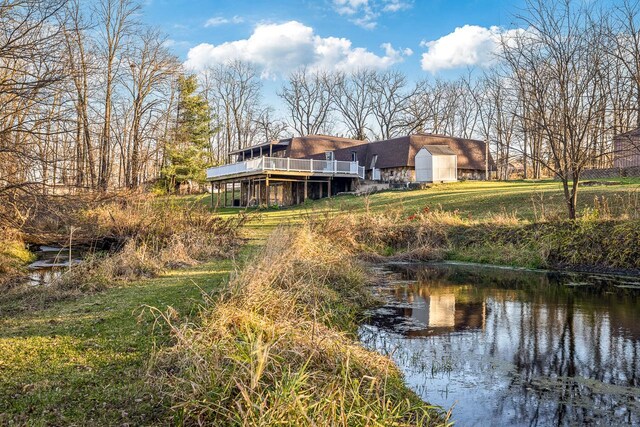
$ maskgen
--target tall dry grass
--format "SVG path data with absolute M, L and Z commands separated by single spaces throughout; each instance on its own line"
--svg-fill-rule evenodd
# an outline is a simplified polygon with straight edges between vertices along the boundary
M 170 325 L 175 344 L 155 354 L 150 372 L 151 381 L 171 402 L 177 425 L 269 426 L 276 425 L 299 426 L 343 426 L 434 425 L 446 422 L 441 411 L 422 402 L 404 387 L 400 374 L 390 359 L 365 349 L 355 341 L 354 332 L 363 308 L 375 302 L 366 288 L 362 267 L 354 261 L 352 253 L 306 226 L 295 230 L 280 229 L 271 236 L 262 252 L 231 280 L 227 293 L 218 299 L 208 301 L 199 324 L 177 324 L 171 312 L 161 314 L 162 320 Z
M 584 212 L 579 220 L 571 221 L 558 219 L 532 222 L 520 219 L 515 213 L 502 211 L 479 220 L 469 216 L 462 216 L 456 211 L 445 211 L 440 208 L 433 209 L 426 207 L 418 212 L 408 215 L 399 209 L 378 213 L 347 213 L 335 215 L 317 215 L 310 220 L 315 230 L 338 244 L 345 244 L 365 258 L 373 261 L 382 259 L 427 260 L 447 259 L 535 268 L 562 268 L 622 272 L 640 272 L 640 216 L 634 207 L 635 198 L 627 198 L 623 207 L 612 208 L 607 199 L 600 198 L 594 202 L 594 208 Z
M 166 270 L 193 265 L 208 260 L 234 257 L 241 245 L 240 230 L 249 219 L 244 213 L 225 219 L 212 214 L 202 203 L 181 203 L 171 200 L 138 195 L 127 199 L 111 200 L 74 211 L 68 219 L 74 233 L 67 238 L 67 243 L 85 245 L 107 245 L 109 249 L 92 253 L 81 263 L 64 270 L 60 276 L 45 286 L 33 286 L 23 281 L 13 281 L 10 286 L 5 284 L 0 300 L 0 305 L 6 311 L 41 308 L 52 302 L 100 291 L 129 281 L 156 276 Z M 4 266 L 0 258 L 0 269 Z
M 315 231 L 331 240 L 336 244 L 345 245 L 360 256 L 369 259 L 374 260 L 381 256 L 392 256 L 396 259 L 401 258 L 405 260 L 425 260 L 442 259 L 444 255 L 443 250 L 448 246 L 448 228 L 462 225 L 464 220 L 455 213 L 443 211 L 442 209 L 432 210 L 427 209 L 409 216 L 400 209 L 386 211 L 382 213 L 350 213 L 317 215 L 309 218 L 308 222 Z

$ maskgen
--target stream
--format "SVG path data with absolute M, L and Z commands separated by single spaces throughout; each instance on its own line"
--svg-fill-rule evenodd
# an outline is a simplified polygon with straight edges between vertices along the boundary
M 70 253 L 68 248 L 55 247 L 49 246 L 40 246 L 34 253 L 36 256 L 36 260 L 28 266 L 28 284 L 35 286 L 45 286 L 49 284 L 62 274 L 63 271 L 68 268 L 70 264 L 75 265 L 81 262 L 83 257 L 87 252 L 83 249 L 72 249 Z
M 458 426 L 640 425 L 640 278 L 532 271 L 466 264 L 434 263 L 430 264 L 394 264 L 385 266 L 381 271 L 386 280 L 374 290 L 385 301 L 384 305 L 371 311 L 369 319 L 358 331 L 364 346 L 390 356 L 403 372 L 408 386 L 427 402 L 452 410 L 452 419 Z

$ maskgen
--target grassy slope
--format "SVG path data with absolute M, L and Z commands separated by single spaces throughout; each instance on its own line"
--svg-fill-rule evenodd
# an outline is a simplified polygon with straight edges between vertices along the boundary
M 134 425 L 153 424 L 166 420 L 162 403 L 148 392 L 144 382 L 144 367 L 155 341 L 152 336 L 153 318 L 149 315 L 139 317 L 142 306 L 149 305 L 163 308 L 171 304 L 184 316 L 195 314 L 200 297 L 200 288 L 208 292 L 219 289 L 235 265 L 230 261 L 217 261 L 190 269 L 170 272 L 160 278 L 147 280 L 72 301 L 58 303 L 45 310 L 12 318 L 0 318 L 0 424 L 8 424 L 10 419 L 20 424 L 42 425 L 47 424 L 117 425 L 128 422 Z M 516 182 L 505 183 L 464 182 L 438 186 L 427 190 L 407 192 L 385 192 L 369 197 L 370 207 L 373 212 L 401 206 L 410 214 L 426 206 L 456 209 L 480 219 L 501 211 L 517 211 L 519 217 L 532 219 L 534 215 L 532 198 L 537 199 L 544 193 L 545 206 L 563 212 L 562 197 L 558 182 L 547 181 L 538 183 Z M 274 227 L 282 223 L 295 223 L 311 212 L 349 210 L 364 211 L 365 197 L 344 196 L 299 207 L 265 212 L 247 228 L 247 237 L 254 239 L 244 255 L 260 244 Z M 596 195 L 614 199 L 616 194 L 640 191 L 640 180 L 625 180 L 623 185 L 582 188 L 581 207 L 589 206 Z M 238 211 L 233 209 L 220 209 L 219 214 L 231 215 Z M 162 345 L 163 335 L 156 332 L 157 345 Z M 209 197 L 199 197 L 204 204 L 209 202 Z
M 437 185 L 426 190 L 404 191 L 387 191 L 369 196 L 369 208 L 373 213 L 402 207 L 408 214 L 417 212 L 426 206 L 433 208 L 441 207 L 446 210 L 459 210 L 462 215 L 471 214 L 474 218 L 481 219 L 503 211 L 515 213 L 521 219 L 535 219 L 534 202 L 538 211 L 542 203 L 546 211 L 566 218 L 566 209 L 560 183 L 552 180 L 535 182 L 531 181 L 490 182 L 470 181 Z M 295 222 L 311 212 L 335 212 L 343 210 L 363 211 L 365 207 L 365 197 L 339 196 L 288 209 L 265 212 L 261 222 L 252 226 L 257 230 L 270 230 L 275 225 L 282 222 Z M 619 185 L 580 187 L 578 211 L 591 207 L 596 196 L 603 196 L 612 201 L 617 197 L 631 194 L 640 196 L 640 178 L 626 178 L 613 180 Z M 222 215 L 237 212 L 237 209 L 218 209 Z M 210 203 L 210 197 L 201 197 L 202 203 Z
M 144 305 L 159 307 L 174 306 L 182 316 L 195 315 L 202 290 L 211 291 L 220 287 L 232 268 L 232 262 L 226 261 L 206 264 L 186 271 L 171 272 L 157 279 L 147 280 L 72 301 L 59 303 L 46 310 L 9 319 L 0 319 L 0 424 L 5 426 L 12 417 L 20 424 L 45 425 L 55 424 L 116 425 L 129 422 L 135 425 L 151 423 L 150 413 L 160 418 L 163 414 L 157 398 L 150 395 L 144 384 L 144 366 L 154 345 L 153 332 L 153 317 L 149 314 L 140 316 Z

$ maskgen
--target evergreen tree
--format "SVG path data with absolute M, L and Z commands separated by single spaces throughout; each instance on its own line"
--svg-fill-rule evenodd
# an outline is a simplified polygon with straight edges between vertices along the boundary
M 179 76 L 178 81 L 178 90 L 179 94 L 177 120 L 174 138 L 167 148 L 168 165 L 163 169 L 163 178 L 171 192 L 182 183 L 192 180 L 203 182 L 205 177 L 205 170 L 211 163 L 209 144 L 211 135 L 210 124 L 211 119 L 209 106 L 205 98 L 197 93 L 197 80 L 195 76 Z

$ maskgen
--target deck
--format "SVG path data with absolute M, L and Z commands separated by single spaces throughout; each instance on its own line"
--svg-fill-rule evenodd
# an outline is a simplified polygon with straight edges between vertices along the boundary
M 211 168 L 207 169 L 207 181 L 220 181 L 247 176 L 274 173 L 290 175 L 359 178 L 364 179 L 365 173 L 364 167 L 359 166 L 358 162 L 317 160 L 309 159 L 301 159 L 270 157 L 260 157 L 244 161 Z

